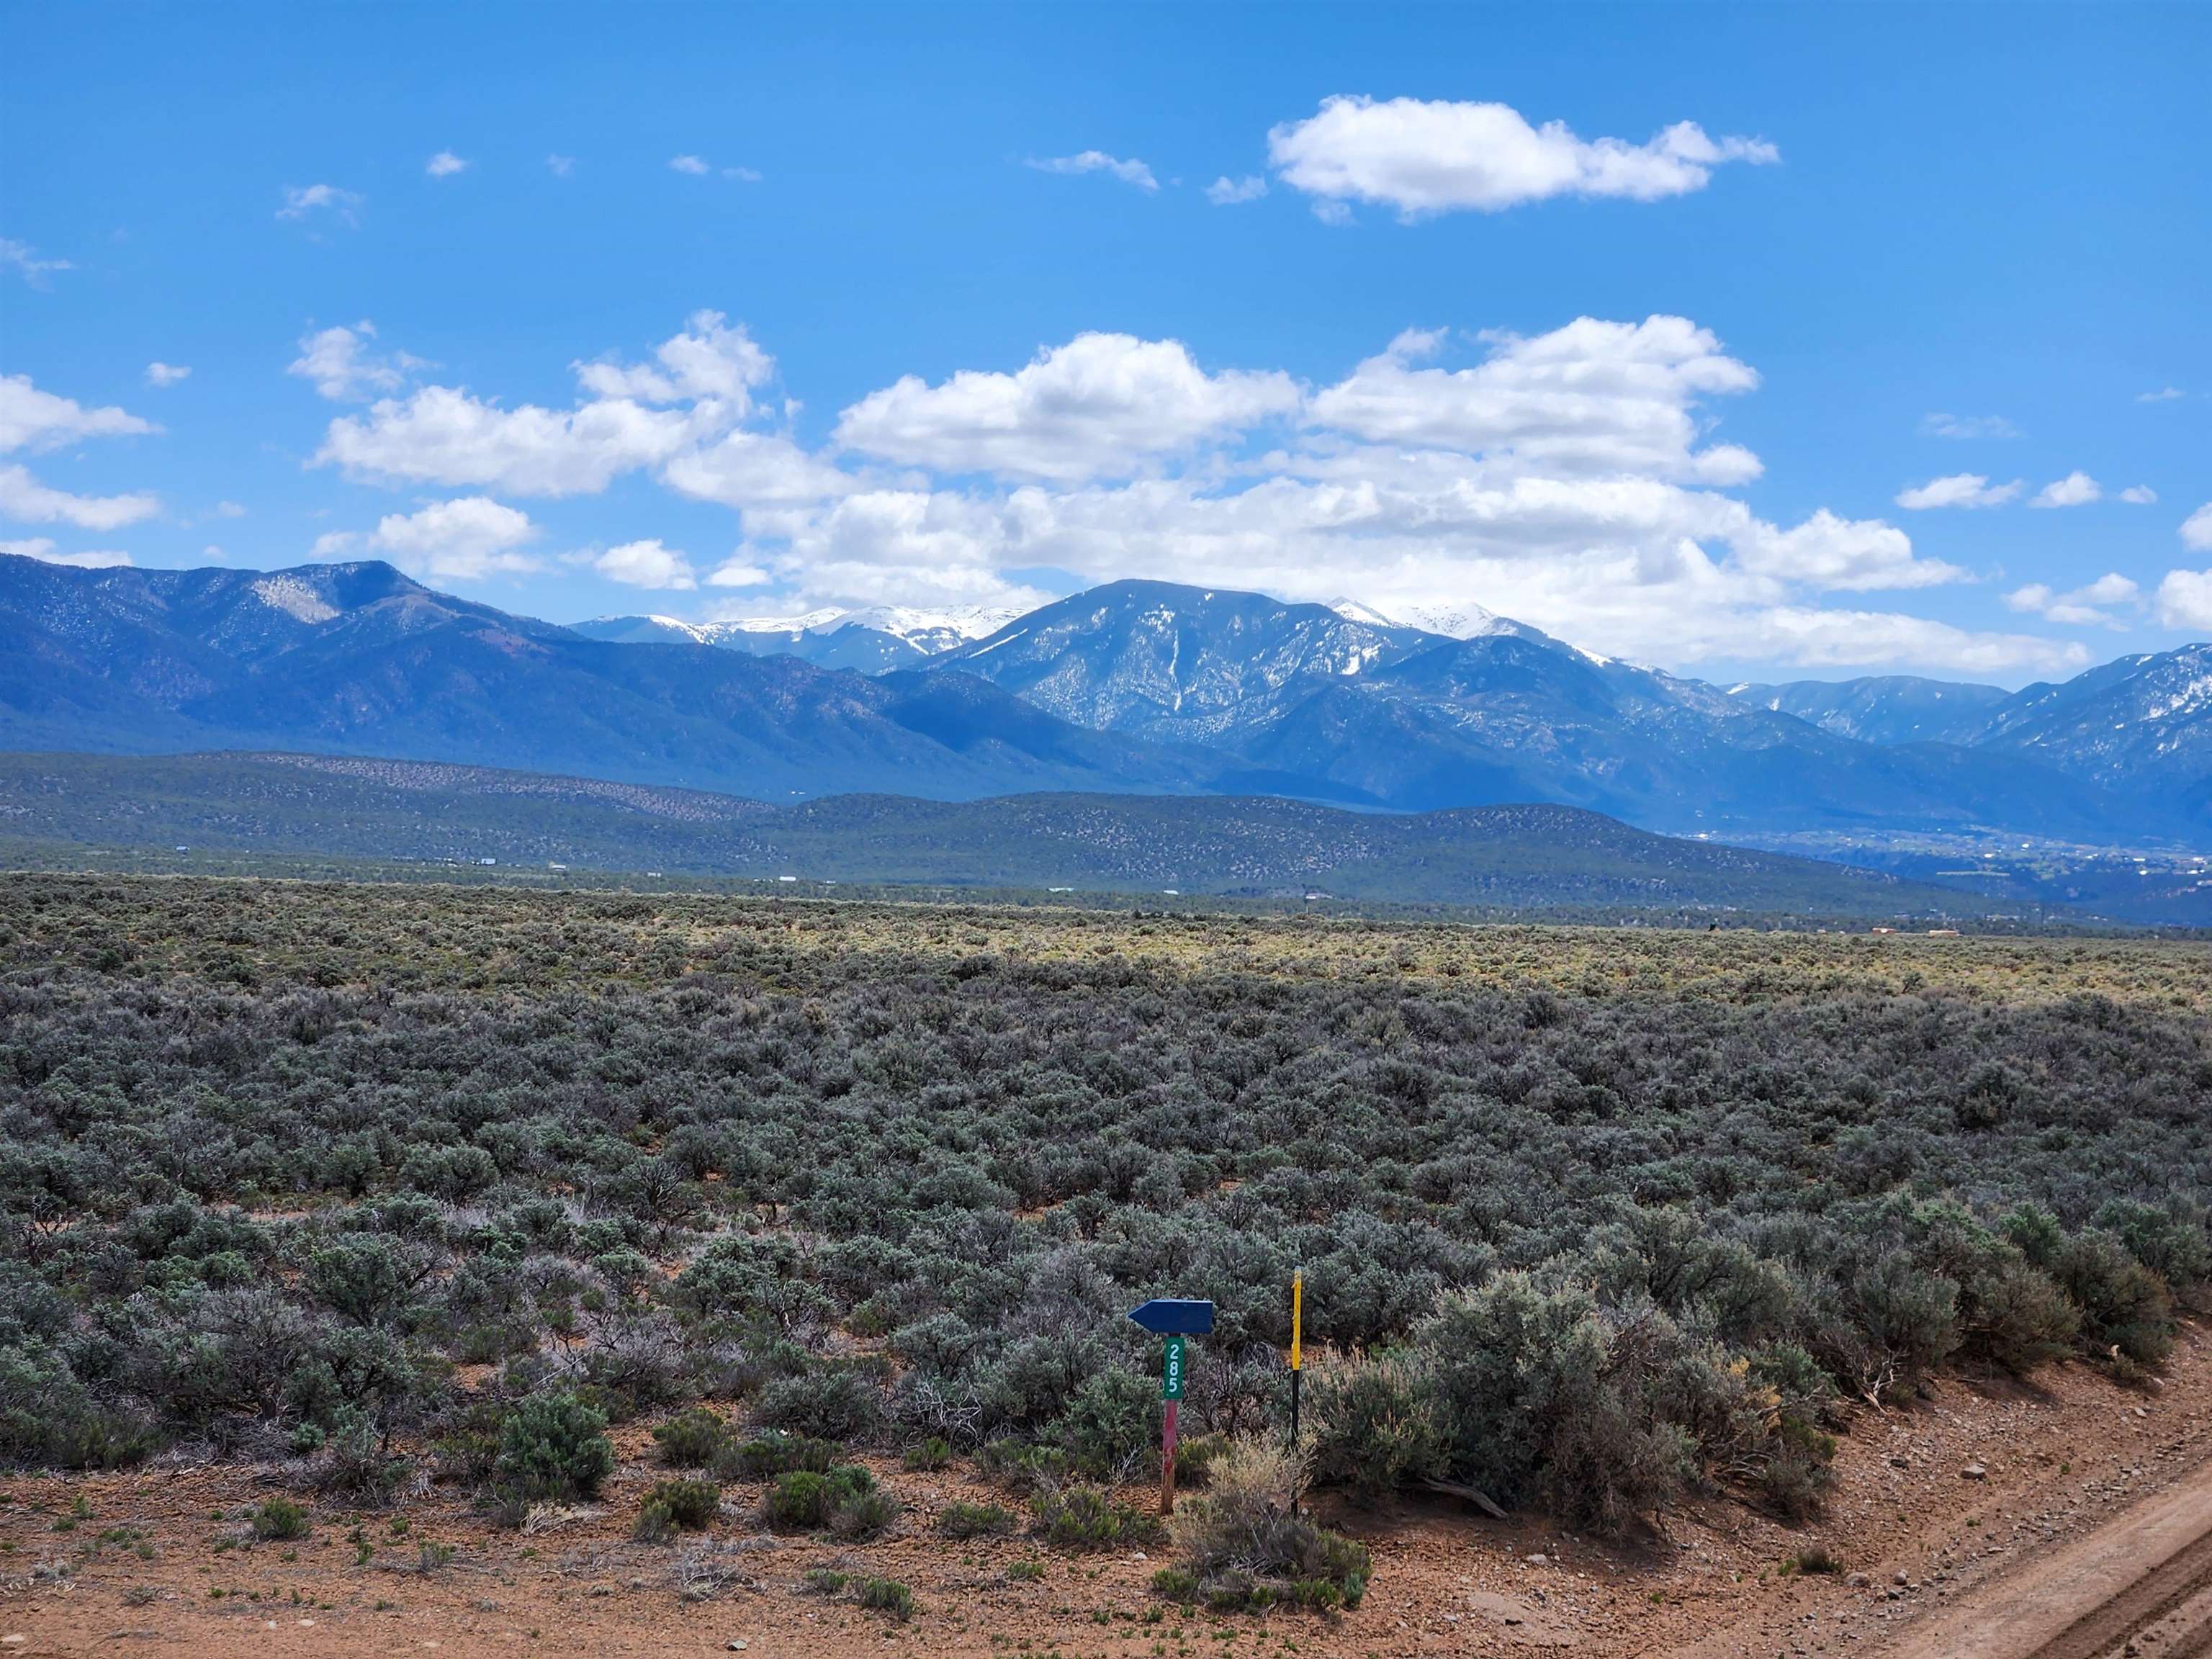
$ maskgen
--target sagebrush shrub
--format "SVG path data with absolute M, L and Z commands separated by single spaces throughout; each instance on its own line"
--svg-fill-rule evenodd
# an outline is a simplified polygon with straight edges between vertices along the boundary
M 1034 1504 L 1039 1532 L 1049 1541 L 1062 1547 L 1092 1551 L 1146 1545 L 1158 1541 L 1165 1531 L 1158 1515 L 1115 1502 L 1100 1488 L 1076 1486 L 1042 1493 Z
M 882 1414 L 881 1393 L 874 1383 L 851 1370 L 837 1369 L 781 1379 L 763 1389 L 755 1410 L 759 1420 L 770 1427 L 811 1438 L 848 1442 L 866 1437 L 878 1426 Z
M 693 1407 L 678 1414 L 651 1431 L 663 1462 L 675 1467 L 696 1468 L 712 1464 L 728 1442 L 728 1425 L 720 1414 L 703 1407 Z
M 310 1528 L 307 1513 L 301 1506 L 289 1498 L 279 1496 L 270 1498 L 253 1512 L 250 1524 L 255 1537 L 266 1541 L 295 1540 L 307 1535 Z
M 615 1467 L 614 1448 L 605 1433 L 605 1414 L 564 1392 L 531 1396 L 520 1402 L 501 1425 L 493 1476 L 502 1488 L 526 1499 L 547 1499 L 592 1495 Z
M 855 1599 L 863 1608 L 890 1613 L 895 1619 L 902 1622 L 911 1618 L 915 1607 L 915 1599 L 910 1588 L 903 1583 L 889 1578 L 876 1577 L 860 1580 L 855 1589 Z
M 1171 1528 L 1181 1565 L 1153 1580 L 1157 1593 L 1177 1601 L 1201 1600 L 1221 1610 L 1287 1601 L 1321 1609 L 1357 1607 L 1364 1596 L 1373 1568 L 1366 1548 L 1318 1525 L 1308 1516 L 1291 1514 L 1290 1502 L 1297 1460 L 1279 1445 L 1247 1441 L 1236 1443 L 1215 1461 L 1209 1486 L 1179 1507 Z
M 1019 1528 L 1018 1516 L 1000 1504 L 979 1504 L 962 1501 L 948 1504 L 938 1514 L 938 1529 L 946 1536 L 955 1539 L 1009 1535 Z

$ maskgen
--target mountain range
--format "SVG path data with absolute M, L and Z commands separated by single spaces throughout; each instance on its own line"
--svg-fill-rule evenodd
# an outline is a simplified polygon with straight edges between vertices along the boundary
M 658 615 L 605 617 L 574 624 L 572 630 L 586 637 L 623 643 L 687 643 L 709 645 L 755 655 L 787 654 L 823 667 L 848 669 L 872 674 L 917 665 L 971 640 L 986 635 L 1014 619 L 1019 612 L 994 606 L 950 611 L 927 611 L 903 607 L 879 607 L 860 611 L 820 610 L 789 617 L 744 619 L 699 623 Z
M 716 791 L 774 803 L 868 792 L 955 801 L 1033 792 L 1273 796 L 1402 812 L 1537 802 L 1584 807 L 1657 831 L 1714 836 L 2028 836 L 2105 847 L 2200 843 L 2212 829 L 2212 645 L 2123 659 L 2062 684 L 2002 689 L 1899 678 L 1724 688 L 1592 655 L 1535 629 L 1474 609 L 1417 626 L 1346 600 L 1332 606 L 1156 582 L 1116 581 L 1009 619 L 903 612 L 817 613 L 758 626 L 625 617 L 564 628 L 437 592 L 376 562 L 282 571 L 82 569 L 0 556 L 0 749 L 144 754 L 250 749 L 400 757 Z

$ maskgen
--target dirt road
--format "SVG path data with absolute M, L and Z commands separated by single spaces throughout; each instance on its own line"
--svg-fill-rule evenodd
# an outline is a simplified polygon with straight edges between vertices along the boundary
M 2207 1466 L 2164 1493 L 2120 1511 L 2094 1531 L 2049 1553 L 2030 1557 L 1881 1650 L 1886 1659 L 2171 1659 L 2212 1654 L 2212 1466 Z

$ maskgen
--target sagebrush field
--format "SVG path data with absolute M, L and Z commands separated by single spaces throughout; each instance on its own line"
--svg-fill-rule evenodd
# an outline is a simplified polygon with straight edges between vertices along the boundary
M 2130 1382 L 2157 1370 L 2212 1266 L 2212 1058 L 2204 1019 L 2212 950 L 2190 944 L 1440 927 L 368 885 L 39 876 L 0 880 L 0 1455 L 20 1468 L 106 1468 L 185 1451 L 279 1469 L 289 1491 L 252 1517 L 269 1541 L 316 1509 L 404 1511 L 430 1490 L 471 1498 L 486 1529 L 597 1491 L 623 1436 L 647 1429 L 666 1475 L 624 1520 L 649 1544 L 723 1523 L 865 1541 L 904 1527 L 896 1471 L 964 1464 L 1000 1494 L 936 1516 L 945 1542 L 1027 1533 L 1048 1550 L 1151 1547 L 1164 1603 L 1358 1607 L 1372 1570 L 1363 1548 L 1282 1509 L 1290 1281 L 1304 1269 L 1308 1478 L 1332 1503 L 1372 1503 L 1437 1480 L 1613 1536 L 1700 1496 L 1792 1519 L 1819 1512 L 1846 1420 L 1957 1366 L 2025 1374 L 2070 1355 Z M 1158 1347 L 1121 1316 L 1156 1293 L 1215 1300 L 1185 1405 L 1187 1514 L 1169 1551 L 1149 1510 L 1158 1446 Z M 896 1620 L 905 1585 L 860 1577 L 816 1586 Z

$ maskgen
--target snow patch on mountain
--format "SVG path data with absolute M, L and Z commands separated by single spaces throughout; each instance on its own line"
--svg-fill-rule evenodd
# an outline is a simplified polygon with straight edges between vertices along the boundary
M 330 621 L 341 614 L 314 586 L 287 572 L 263 577 L 251 584 L 250 591 L 264 605 L 310 625 Z

